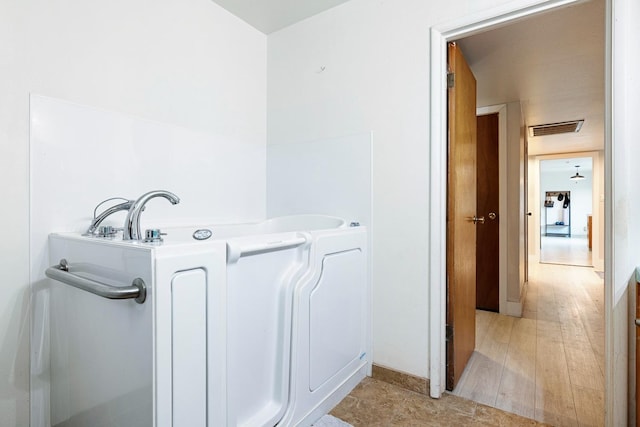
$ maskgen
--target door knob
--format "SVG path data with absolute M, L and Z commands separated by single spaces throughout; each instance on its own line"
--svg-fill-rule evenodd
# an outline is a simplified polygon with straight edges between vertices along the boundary
M 481 223 L 479 224 L 483 224 L 485 223 L 485 219 L 482 215 L 481 217 L 474 216 L 470 219 L 472 220 L 474 224 Z
M 488 218 L 491 220 L 495 220 L 497 216 L 495 212 L 491 212 L 488 214 Z
M 531 212 L 527 212 L 526 215 L 528 216 L 532 216 L 532 213 Z

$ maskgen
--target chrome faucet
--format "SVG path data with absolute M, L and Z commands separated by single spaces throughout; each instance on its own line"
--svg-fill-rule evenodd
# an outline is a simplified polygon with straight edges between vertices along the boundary
M 150 199 L 158 197 L 163 197 L 170 201 L 174 205 L 179 203 L 180 199 L 174 194 L 167 191 L 159 190 L 157 191 L 152 191 L 144 194 L 139 198 L 130 206 L 129 211 L 125 220 L 124 229 L 123 240 L 142 240 L 143 238 L 140 228 L 140 215 L 146 204 Z
M 94 217 L 88 229 L 83 235 L 86 236 L 91 236 L 96 235 L 96 231 L 102 222 L 109 216 L 116 212 L 125 210 L 129 210 L 135 201 L 123 199 L 125 202 L 117 204 L 106 209 L 99 215 L 95 215 L 94 211 Z

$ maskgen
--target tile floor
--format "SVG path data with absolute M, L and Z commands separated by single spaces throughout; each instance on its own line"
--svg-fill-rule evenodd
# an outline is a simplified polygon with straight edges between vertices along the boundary
M 426 395 L 404 389 L 376 379 L 366 378 L 337 406 L 333 410 L 331 414 L 349 423 L 355 427 L 392 427 L 471 426 L 544 426 L 544 424 L 496 409 L 462 398 L 449 394 L 444 394 L 441 399 L 432 399 Z

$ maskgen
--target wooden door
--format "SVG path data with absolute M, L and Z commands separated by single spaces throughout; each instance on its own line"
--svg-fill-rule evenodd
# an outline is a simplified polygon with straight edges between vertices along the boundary
M 499 126 L 498 113 L 477 116 L 477 214 L 485 218 L 484 224 L 479 224 L 477 228 L 476 255 L 476 308 L 495 312 L 499 312 L 499 223 L 500 219 L 498 215 L 499 205 L 499 169 L 498 154 Z
M 448 45 L 448 67 L 453 76 L 449 78 L 448 101 L 448 118 L 449 136 L 447 182 L 447 349 L 446 389 L 453 390 L 475 348 L 475 333 L 476 225 L 476 81 L 460 50 L 454 42 Z

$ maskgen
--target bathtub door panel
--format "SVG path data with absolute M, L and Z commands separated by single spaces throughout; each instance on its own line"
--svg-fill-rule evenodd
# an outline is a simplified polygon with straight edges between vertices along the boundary
M 313 232 L 310 250 L 309 267 L 296 283 L 293 302 L 293 330 L 291 389 L 288 410 L 280 423 L 284 426 L 310 425 L 325 414 L 349 393 L 366 375 L 368 362 L 369 304 L 370 299 L 368 276 L 367 235 L 366 226 L 338 230 Z M 340 274 L 345 274 L 345 278 L 339 278 Z
M 301 268 L 300 254 L 296 248 L 269 252 L 243 257 L 228 265 L 228 343 L 228 358 L 229 424 L 236 426 L 259 426 L 274 425 L 280 420 L 286 408 L 288 392 L 290 337 L 291 280 Z
M 310 296 L 310 322 L 309 326 L 310 348 L 310 391 L 315 390 L 320 387 L 353 361 L 359 359 L 364 351 L 364 326 L 362 322 L 365 298 L 366 280 L 364 264 L 365 258 L 361 250 L 352 250 L 328 255 L 323 258 L 321 275 Z
M 178 273 L 172 278 L 172 368 L 173 426 L 206 426 L 207 404 L 207 356 L 206 303 L 207 299 L 206 290 L 206 274 L 201 268 Z
M 147 427 L 153 423 L 152 348 L 152 303 L 150 297 L 143 305 L 130 300 L 109 300 L 51 279 L 50 296 L 50 360 L 42 359 L 42 368 L 49 371 L 51 378 L 51 426 L 68 427 L 96 426 L 105 427 Z M 139 251 L 87 244 L 52 237 L 50 243 L 51 264 L 56 263 L 62 258 L 68 259 L 75 274 L 115 286 L 129 286 L 134 277 L 142 277 L 146 283 L 151 283 L 151 261 Z M 41 302 L 45 288 L 37 289 L 36 302 Z M 33 342 L 41 348 L 47 343 Z M 0 411 L 0 425 L 4 427 L 2 415 Z M 101 267 L 95 266 L 99 260 Z

